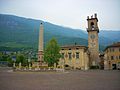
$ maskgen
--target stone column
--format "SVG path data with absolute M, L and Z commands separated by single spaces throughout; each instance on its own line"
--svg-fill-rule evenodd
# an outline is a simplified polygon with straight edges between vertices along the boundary
M 15 65 L 15 61 L 13 64 L 13 68 L 17 67 Z
M 21 69 L 21 61 L 19 64 L 19 69 Z
M 88 57 L 87 52 L 85 52 L 85 57 L 84 55 L 85 59 L 85 70 L 88 70 L 89 68 L 89 55 Z
M 56 70 L 56 63 L 54 63 L 54 70 Z
M 40 25 L 39 38 L 38 53 L 38 57 L 39 65 L 43 66 L 42 65 L 43 61 L 43 53 L 44 41 L 43 36 L 44 38 L 44 30 L 42 22 Z
M 29 70 L 31 70 L 31 63 L 29 61 Z

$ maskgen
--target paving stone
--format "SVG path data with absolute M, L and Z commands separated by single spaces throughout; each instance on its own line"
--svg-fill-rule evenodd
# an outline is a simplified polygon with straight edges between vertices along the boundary
M 111 71 L 99 70 L 98 70 L 78 71 L 80 70 L 76 71 L 67 71 L 67 73 L 65 72 L 0 72 L 0 90 L 120 90 L 120 71 L 114 70 L 116 71 L 109 70 Z

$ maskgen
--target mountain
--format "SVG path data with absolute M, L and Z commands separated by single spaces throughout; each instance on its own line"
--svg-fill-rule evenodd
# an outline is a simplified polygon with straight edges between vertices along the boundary
M 103 37 L 112 41 L 113 42 L 120 41 L 120 31 L 108 30 L 110 31 L 104 30 L 105 31 L 101 30 L 100 33 L 100 37 Z
M 82 31 L 74 30 L 69 28 L 63 27 L 46 22 L 44 22 L 40 20 L 34 20 L 32 19 L 19 17 L 11 15 L 6 15 L 0 14 L 0 46 L 10 47 L 21 48 L 26 48 L 28 47 L 37 48 L 38 42 L 39 27 L 41 22 L 43 22 L 44 26 L 44 40 L 45 44 L 53 37 L 54 37 L 59 41 L 57 42 L 61 45 L 70 44 L 74 44 L 75 42 L 79 44 L 86 45 L 87 45 L 87 40 L 83 38 L 81 38 L 78 36 L 84 37 L 88 36 L 83 34 L 86 34 Z
M 0 14 L 0 50 L 2 47 L 3 51 L 7 46 L 7 50 L 9 48 L 32 48 L 37 49 L 38 42 L 38 38 L 40 23 L 42 22 L 44 25 L 44 44 L 46 45 L 47 42 L 53 37 L 55 37 L 60 45 L 65 45 L 77 43 L 77 44 L 86 45 L 87 47 L 87 40 L 88 36 L 87 32 L 84 31 L 79 29 L 73 29 L 66 27 L 55 25 L 48 22 L 43 22 L 45 21 L 38 20 L 27 18 L 20 17 L 11 15 Z M 119 37 L 120 37 L 119 35 L 120 31 L 102 31 L 104 30 L 100 31 L 99 36 L 100 48 L 101 50 L 104 49 L 104 46 L 120 40 Z

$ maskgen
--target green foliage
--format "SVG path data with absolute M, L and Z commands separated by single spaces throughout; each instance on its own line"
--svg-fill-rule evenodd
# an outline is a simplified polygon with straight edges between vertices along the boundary
M 56 39 L 54 38 L 52 38 L 48 43 L 45 49 L 44 54 L 44 59 L 46 63 L 47 61 L 49 67 L 50 66 L 54 66 L 54 63 L 58 64 L 58 63 L 60 56 L 61 56 L 59 52 L 60 52 L 60 48 L 58 44 L 57 43 Z
M 7 61 L 8 55 L 1 53 L 0 54 L 0 61 Z
M 18 65 L 21 61 L 22 66 L 26 66 L 28 63 L 28 62 L 24 55 L 22 54 L 18 54 L 17 57 L 16 62 Z
M 13 62 L 11 57 L 12 56 L 5 53 L 0 52 L 0 61 L 7 61 L 8 62 L 8 66 L 12 67 L 13 66 Z
M 7 58 L 8 64 L 9 65 L 7 66 L 12 67 L 14 62 L 11 57 L 9 57 Z
M 38 47 L 38 40 L 39 34 L 40 22 L 43 22 L 44 24 L 44 44 L 46 45 L 47 42 L 53 37 L 55 37 L 60 45 L 73 44 L 76 42 L 78 44 L 88 45 L 87 44 L 87 40 L 82 38 L 85 37 L 86 39 L 87 34 L 79 30 L 75 30 L 68 28 L 63 27 L 46 22 L 40 21 L 41 20 L 28 19 L 20 17 L 9 15 L 4 15 L 0 14 L 0 34 L 1 32 L 0 39 L 0 51 L 10 50 L 13 51 L 13 50 L 16 51 L 20 50 L 22 48 L 30 48 L 37 49 Z M 11 23 L 7 24 L 9 20 L 9 22 Z

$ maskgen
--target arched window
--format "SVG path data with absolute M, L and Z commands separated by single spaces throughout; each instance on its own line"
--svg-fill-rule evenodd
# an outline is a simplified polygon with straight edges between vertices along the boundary
M 95 27 L 95 26 L 93 22 L 91 22 L 91 27 L 93 31 Z

